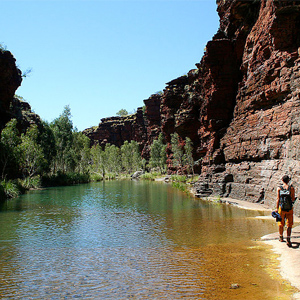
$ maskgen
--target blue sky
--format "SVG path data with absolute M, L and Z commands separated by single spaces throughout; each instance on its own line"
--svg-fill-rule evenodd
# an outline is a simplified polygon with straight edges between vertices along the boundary
M 219 24 L 215 0 L 77 0 L 0 0 L 1 16 L 0 25 L 1 31 L 0 40 L 15 57 L 20 70 L 32 69 L 30 75 L 24 79 L 16 94 L 22 96 L 43 119 L 50 122 L 61 114 L 65 106 L 70 105 L 73 123 L 79 130 L 98 125 L 101 118 L 113 116 L 122 108 L 130 112 L 144 105 L 143 101 L 152 94 L 165 88 L 165 83 L 185 74 L 201 60 L 205 46 L 217 31 Z

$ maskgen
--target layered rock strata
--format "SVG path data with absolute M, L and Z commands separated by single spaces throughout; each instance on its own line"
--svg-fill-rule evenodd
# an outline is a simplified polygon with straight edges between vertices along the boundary
M 243 48 L 240 66 L 240 80 L 236 91 L 235 104 L 232 119 L 224 134 L 221 138 L 219 146 L 214 150 L 212 157 L 221 157 L 220 162 L 212 161 L 201 175 L 202 181 L 206 181 L 213 193 L 217 193 L 251 201 L 264 202 L 275 207 L 276 195 L 276 188 L 283 174 L 290 174 L 298 195 L 300 184 L 299 129 L 300 115 L 299 110 L 300 100 L 299 96 L 300 88 L 300 61 L 299 57 L 300 51 L 300 3 L 296 1 L 275 1 L 269 0 L 259 2 L 257 17 L 252 27 L 249 27 Z M 238 17 L 235 12 L 238 7 L 249 5 L 238 1 L 226 1 L 228 6 L 223 1 L 219 3 L 220 16 L 225 15 L 231 20 Z M 223 32 L 229 32 L 229 23 L 221 22 L 221 28 Z M 235 29 L 235 33 L 240 33 L 243 29 L 240 27 Z M 300 205 L 296 203 L 295 208 L 299 214 Z
M 144 100 L 145 106 L 138 108 L 136 113 L 125 116 L 119 116 L 107 118 L 103 118 L 97 127 L 87 129 L 83 131 L 91 140 L 91 145 L 99 144 L 104 148 L 107 143 L 115 145 L 119 147 L 126 141 L 136 140 L 140 145 L 140 149 L 143 157 L 147 159 L 149 158 L 150 146 L 154 139 L 157 138 L 161 130 L 161 120 L 160 109 L 161 97 L 158 93 L 157 95 L 153 95 L 148 99 Z

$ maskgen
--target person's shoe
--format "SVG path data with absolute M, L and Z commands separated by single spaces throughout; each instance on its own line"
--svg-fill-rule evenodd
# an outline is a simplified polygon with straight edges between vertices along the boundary
M 288 239 L 287 242 L 287 246 L 290 247 L 292 246 L 290 239 Z
M 279 236 L 279 240 L 280 242 L 284 242 L 283 237 L 284 236 Z

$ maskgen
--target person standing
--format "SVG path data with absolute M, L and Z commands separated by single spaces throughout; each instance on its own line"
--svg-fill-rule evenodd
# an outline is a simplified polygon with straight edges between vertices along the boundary
M 279 241 L 283 242 L 283 233 L 285 224 L 285 220 L 287 220 L 286 224 L 287 226 L 287 244 L 290 248 L 291 246 L 291 235 L 293 223 L 293 206 L 295 199 L 295 192 L 294 187 L 290 184 L 290 178 L 287 174 L 282 177 L 282 185 L 280 185 L 277 189 L 277 197 L 276 210 L 280 215 L 282 219 L 282 220 L 278 222 L 279 228 Z

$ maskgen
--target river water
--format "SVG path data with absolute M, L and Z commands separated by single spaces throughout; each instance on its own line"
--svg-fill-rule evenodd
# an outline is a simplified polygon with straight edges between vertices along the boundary
M 277 230 L 275 221 L 255 218 L 266 213 L 243 210 L 233 206 L 202 201 L 188 196 L 166 184 L 140 181 L 112 181 L 68 187 L 54 188 L 34 191 L 5 203 L 0 212 L 0 299 L 215 299 L 289 299 L 286 286 L 276 277 L 270 275 L 266 267 L 270 264 L 269 258 L 271 251 L 254 240 Z M 231 284 L 238 284 L 239 288 L 233 290 Z

